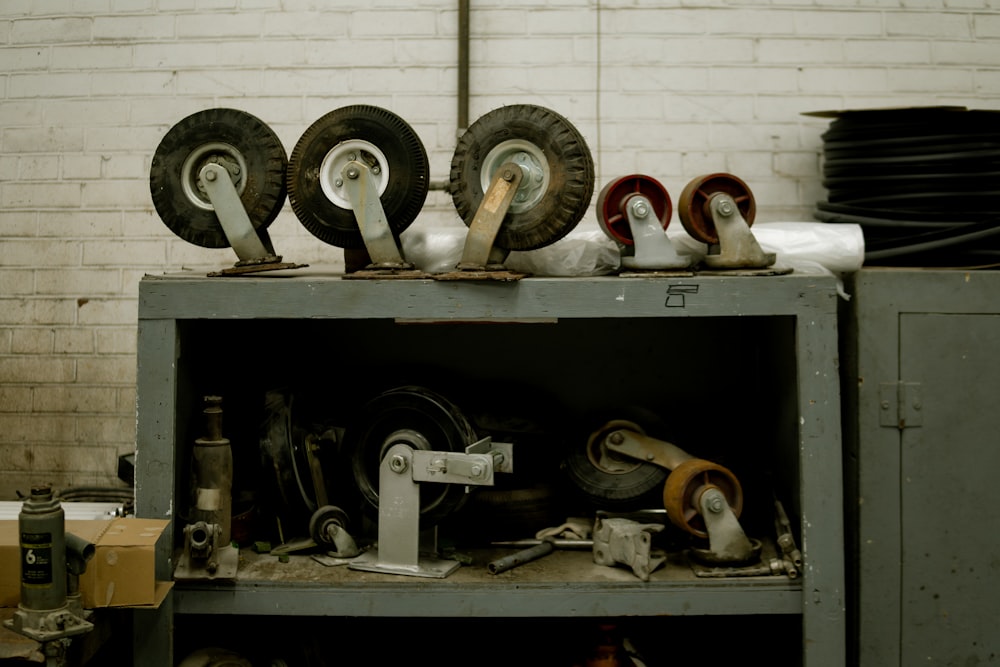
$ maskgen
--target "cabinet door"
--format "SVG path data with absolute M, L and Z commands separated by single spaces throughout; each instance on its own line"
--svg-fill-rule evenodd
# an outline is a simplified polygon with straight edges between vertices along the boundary
M 902 565 L 900 585 L 900 665 L 966 665 L 990 663 L 1000 657 L 1000 502 L 996 492 L 1000 463 L 1000 314 L 901 313 L 899 321 L 899 379 L 915 390 L 907 393 L 905 411 L 912 417 L 900 432 L 900 561 Z

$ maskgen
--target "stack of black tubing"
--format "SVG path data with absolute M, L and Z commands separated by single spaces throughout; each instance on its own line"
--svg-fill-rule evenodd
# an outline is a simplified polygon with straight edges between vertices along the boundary
M 948 266 L 987 266 L 1000 263 L 1000 111 L 970 110 L 963 107 L 921 107 L 837 112 L 823 138 L 823 184 L 829 196 L 816 204 L 815 219 L 831 223 L 855 223 L 861 226 L 865 238 L 865 265 Z

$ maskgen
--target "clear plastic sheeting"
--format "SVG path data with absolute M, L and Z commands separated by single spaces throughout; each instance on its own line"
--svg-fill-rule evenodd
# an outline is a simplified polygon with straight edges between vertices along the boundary
M 607 275 L 617 272 L 621 260 L 617 245 L 600 230 L 587 231 L 575 230 L 555 243 L 535 250 L 510 252 L 504 264 L 507 269 L 539 276 L 562 277 Z M 410 229 L 401 238 L 405 257 L 419 269 L 428 273 L 442 273 L 454 271 L 461 259 L 468 230 L 464 228 L 453 230 L 442 230 L 431 232 Z
M 777 257 L 775 268 L 789 268 L 798 273 L 831 273 L 836 275 L 858 271 L 864 263 L 865 249 L 864 234 L 859 224 L 830 225 L 816 222 L 757 222 L 750 227 L 751 231 L 764 252 L 774 252 Z M 680 253 L 702 256 L 707 252 L 707 246 L 695 240 L 685 233 L 668 231 L 668 235 Z
M 860 225 L 846 223 L 834 225 L 817 222 L 771 222 L 753 224 L 751 230 L 763 250 L 777 254 L 776 268 L 788 268 L 801 273 L 838 275 L 859 270 L 864 262 L 865 250 L 864 236 Z M 620 249 L 602 230 L 576 230 L 551 245 L 533 251 L 511 252 L 504 265 L 509 269 L 538 276 L 561 277 L 609 275 L 620 269 Z M 431 274 L 453 271 L 461 258 L 467 229 L 430 232 L 411 230 L 402 236 L 405 256 L 421 270 Z M 683 230 L 667 229 L 667 235 L 679 254 L 691 256 L 694 265 L 709 251 L 707 246 L 691 237 Z

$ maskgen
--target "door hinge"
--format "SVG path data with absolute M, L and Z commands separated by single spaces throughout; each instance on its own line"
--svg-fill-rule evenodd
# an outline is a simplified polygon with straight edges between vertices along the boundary
M 879 398 L 880 426 L 896 428 L 901 430 L 910 427 L 922 427 L 922 418 L 923 408 L 921 387 L 920 383 L 899 381 L 895 382 L 879 383 Z

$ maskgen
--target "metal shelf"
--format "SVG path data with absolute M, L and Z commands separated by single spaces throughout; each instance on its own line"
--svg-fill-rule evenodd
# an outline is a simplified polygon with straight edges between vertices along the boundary
M 237 581 L 225 584 L 178 583 L 160 610 L 136 613 L 136 664 L 171 666 L 173 614 L 212 614 L 391 617 L 566 617 L 794 614 L 802 616 L 803 665 L 844 665 L 843 527 L 837 325 L 838 292 L 836 278 L 816 275 L 556 278 L 526 278 L 515 283 L 418 280 L 357 280 L 310 270 L 231 278 L 184 275 L 145 276 L 139 285 L 137 515 L 157 518 L 174 517 L 186 412 L 190 411 L 190 376 L 221 357 L 221 368 L 247 376 L 309 360 L 324 340 L 339 340 L 339 349 L 390 367 L 416 355 L 426 364 L 439 360 L 449 370 L 473 366 L 491 377 L 506 372 L 519 360 L 550 383 L 572 384 L 573 399 L 589 410 L 594 397 L 578 388 L 590 372 L 608 384 L 594 391 L 662 393 L 665 400 L 696 400 L 733 413 L 733 433 L 761 422 L 762 434 L 746 433 L 746 446 L 760 446 L 785 469 L 806 566 L 801 578 L 755 577 L 716 580 L 694 577 L 689 567 L 672 563 L 643 583 L 628 571 L 594 566 L 588 553 L 561 552 L 495 577 L 465 566 L 443 581 L 378 575 L 321 566 L 308 559 L 270 568 L 247 553 Z M 160 576 L 170 578 L 174 536 L 167 530 L 159 555 Z M 505 347 L 529 348 L 542 341 L 526 360 Z M 471 349 L 461 361 L 453 358 L 458 347 Z M 625 354 L 627 370 L 615 367 L 618 355 Z M 764 405 L 765 416 L 747 416 Z

